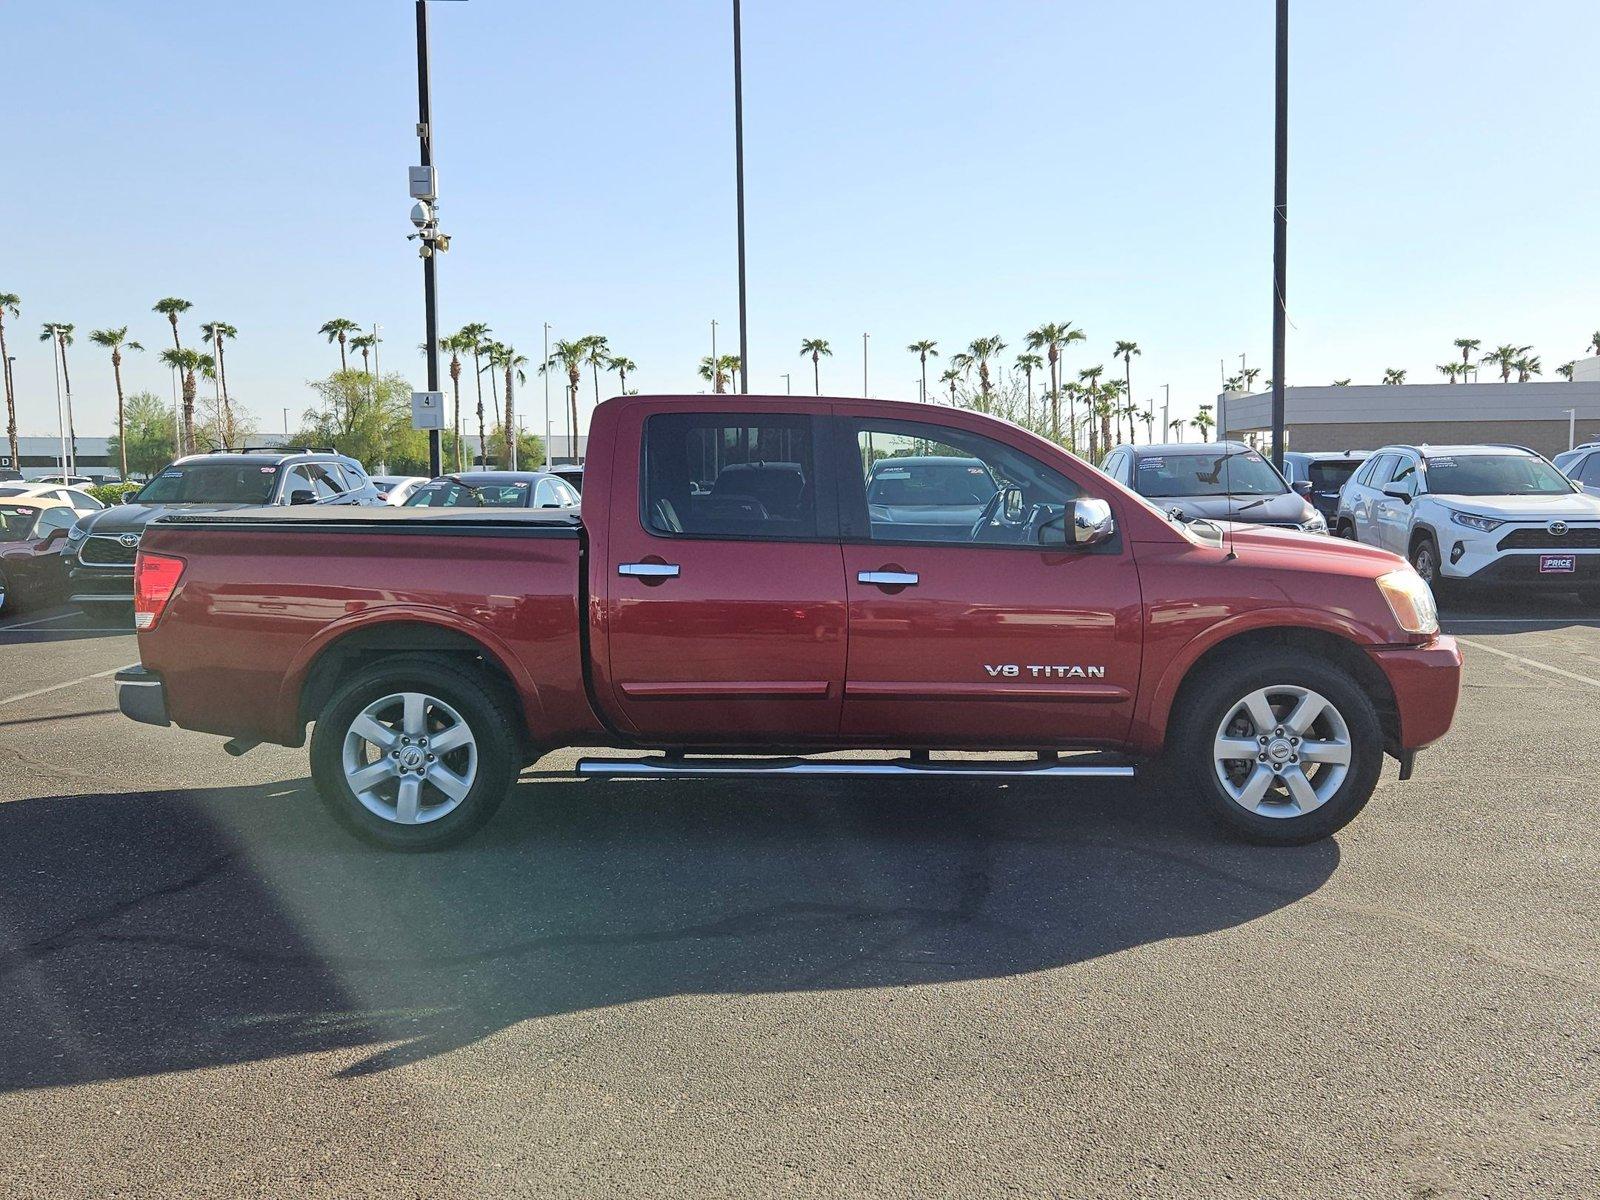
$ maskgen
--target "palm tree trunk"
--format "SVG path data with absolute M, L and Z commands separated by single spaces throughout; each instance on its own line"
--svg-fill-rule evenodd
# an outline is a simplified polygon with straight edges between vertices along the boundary
M 478 455 L 486 466 L 488 461 L 488 445 L 485 432 L 485 413 L 482 390 L 482 378 L 479 346 L 474 345 L 472 349 L 474 361 L 474 371 L 477 400 L 477 413 L 480 435 L 480 441 Z
M 170 323 L 174 338 L 174 349 L 181 351 L 182 349 L 181 343 L 178 333 L 178 319 L 176 311 L 168 313 Z
M 230 444 L 234 439 L 234 430 L 231 414 L 231 405 L 226 382 L 223 338 L 219 335 L 216 341 L 216 350 L 217 368 L 220 384 L 224 418 Z
M 921 370 L 921 400 L 926 403 L 928 394 L 927 389 L 926 351 L 920 352 Z
M 517 439 L 514 416 L 513 367 L 508 363 L 505 368 L 505 402 L 504 409 L 506 422 L 505 429 L 507 470 L 517 470 Z
M 72 392 L 67 357 L 67 349 L 65 338 L 58 334 L 62 364 L 63 381 L 66 399 L 66 408 L 70 451 L 71 471 L 76 474 L 77 460 L 77 452 L 74 416 L 72 402 Z
M 128 475 L 126 445 L 124 395 L 120 371 L 122 360 L 120 350 L 114 347 L 112 358 L 117 398 L 117 416 L 121 477 L 125 482 Z
M 581 457 L 578 452 L 578 394 L 581 381 L 581 377 L 575 368 L 569 373 L 569 384 L 570 428 L 569 455 L 576 463 Z
M 458 353 L 453 351 L 449 370 L 453 385 L 454 405 L 453 425 L 455 442 L 454 453 L 456 468 L 458 474 L 462 469 L 462 421 L 461 423 L 459 384 L 461 365 Z
M 346 336 L 344 332 L 340 331 L 337 338 L 341 362 L 341 373 L 347 372 L 348 368 L 346 348 Z
M 820 396 L 819 353 L 813 350 L 812 355 L 814 374 L 814 389 L 815 395 Z
M 186 371 L 182 386 L 183 408 L 183 429 L 185 444 L 191 452 L 195 448 L 193 422 L 197 381 L 194 369 Z
M 20 459 L 15 410 L 15 399 L 10 365 L 5 342 L 3 313 L 0 313 L 0 372 L 3 372 L 7 407 L 7 435 L 13 468 L 20 472 Z

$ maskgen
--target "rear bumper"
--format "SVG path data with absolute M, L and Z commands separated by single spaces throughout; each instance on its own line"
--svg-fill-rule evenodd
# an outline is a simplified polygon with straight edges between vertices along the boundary
M 132 666 L 118 671 L 114 677 L 119 710 L 127 717 L 138 722 L 164 727 L 170 726 L 163 681 L 159 675 L 140 666 Z
M 101 603 L 132 604 L 134 589 L 132 567 L 89 567 L 77 566 L 70 571 L 70 603 Z
M 1460 694 L 1462 659 L 1454 638 L 1442 635 L 1415 647 L 1368 647 L 1368 653 L 1387 678 L 1395 698 L 1399 725 L 1398 751 L 1413 752 L 1436 741 L 1448 731 L 1453 720 Z

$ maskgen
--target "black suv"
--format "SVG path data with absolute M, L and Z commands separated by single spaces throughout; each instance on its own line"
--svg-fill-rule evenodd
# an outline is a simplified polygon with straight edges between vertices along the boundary
M 133 564 L 145 525 L 167 511 L 204 512 L 267 506 L 312 504 L 383 505 L 362 464 L 331 449 L 290 449 L 271 447 L 197 454 L 178 459 L 120 504 L 86 516 L 73 527 L 64 548 L 71 574 L 70 602 L 82 605 L 131 605 Z

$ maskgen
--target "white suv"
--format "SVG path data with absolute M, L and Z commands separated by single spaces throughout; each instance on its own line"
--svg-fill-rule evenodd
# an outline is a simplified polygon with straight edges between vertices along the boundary
M 1512 445 L 1422 446 L 1397 445 L 1378 450 L 1341 490 L 1335 525 L 1336 534 L 1406 556 L 1437 593 L 1459 583 L 1531 587 L 1579 593 L 1587 603 L 1600 604 L 1600 498 L 1586 494 L 1542 456 L 1529 449 Z

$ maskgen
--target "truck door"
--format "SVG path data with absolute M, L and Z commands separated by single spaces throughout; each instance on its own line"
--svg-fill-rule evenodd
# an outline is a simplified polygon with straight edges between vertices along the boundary
M 620 417 L 610 505 L 603 653 L 611 711 L 643 739 L 721 743 L 796 744 L 837 734 L 844 677 L 847 613 L 833 483 L 819 475 L 826 421 L 805 411 L 737 409 L 712 401 L 705 411 L 630 409 Z
M 1087 492 L 1065 475 L 1011 444 L 956 428 L 882 418 L 841 408 L 834 432 L 850 621 L 850 641 L 842 725 L 843 733 L 909 744 L 1041 747 L 1120 740 L 1129 728 L 1141 654 L 1141 599 L 1135 565 L 1122 538 L 1084 551 L 1042 542 L 1040 529 Z

